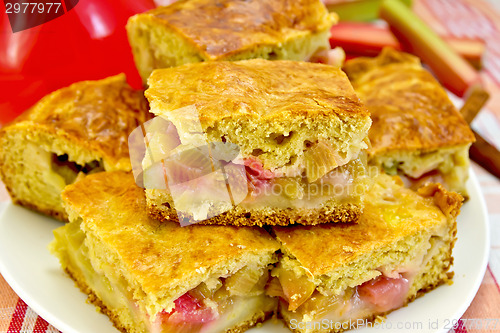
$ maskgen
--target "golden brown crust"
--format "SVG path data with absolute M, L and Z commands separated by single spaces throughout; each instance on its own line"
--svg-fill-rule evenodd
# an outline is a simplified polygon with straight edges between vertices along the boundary
M 203 221 L 196 223 L 202 225 L 222 225 L 245 226 L 262 226 L 266 225 L 275 226 L 285 226 L 297 224 L 306 225 L 314 225 L 333 222 L 333 223 L 346 222 L 355 223 L 361 215 L 361 210 L 359 206 L 352 204 L 341 204 L 335 207 L 314 209 L 273 209 L 273 213 L 265 212 L 261 212 L 257 210 L 247 211 L 238 206 L 232 210 Z M 164 207 L 160 208 L 154 205 L 149 205 L 149 213 L 152 218 L 161 221 L 170 221 L 179 222 L 179 217 L 177 211 L 172 208 Z
M 221 60 L 239 52 L 244 52 L 263 45 L 274 45 L 284 43 L 289 39 L 310 32 L 327 29 L 333 22 L 333 18 L 319 0 L 275 1 L 258 1 L 254 0 L 246 1 L 222 0 L 192 0 L 188 1 L 179 1 L 167 7 L 160 7 L 134 17 L 130 20 L 152 21 L 176 32 L 194 47 L 208 60 Z
M 345 226 L 346 230 L 351 228 L 353 235 L 349 233 L 324 231 L 318 227 L 300 231 L 308 237 L 297 241 L 315 243 L 328 242 L 337 252 L 348 252 L 348 260 L 338 265 L 336 273 L 344 271 L 341 275 L 337 274 L 336 278 L 346 280 L 359 273 L 359 267 L 368 261 L 359 258 L 368 257 L 369 264 L 364 269 L 373 270 L 382 267 L 376 258 L 388 254 L 389 259 L 396 268 L 406 265 L 409 260 L 418 260 L 419 266 L 410 265 L 410 270 L 414 273 L 404 306 L 428 292 L 445 283 L 450 283 L 454 274 L 448 271 L 453 263 L 452 250 L 456 241 L 456 214 L 462 202 L 455 193 L 446 192 L 441 185 L 433 184 L 426 187 L 421 196 L 412 191 L 402 188 L 398 177 L 391 178 L 386 175 L 381 175 L 372 191 L 366 199 L 368 203 L 364 210 L 369 211 L 369 216 L 378 218 L 372 226 L 364 220 L 364 215 L 357 226 Z M 383 313 L 373 313 L 363 318 L 357 318 L 344 322 L 349 329 L 360 320 L 371 322 L 382 319 L 397 308 Z M 310 265 L 306 264 L 302 268 L 320 279 L 322 287 L 331 292 L 338 292 L 328 286 L 324 276 L 316 275 L 329 272 L 325 270 L 320 272 L 312 270 Z M 295 315 L 288 312 L 281 303 L 280 308 L 285 324 L 291 325 L 291 319 L 305 318 L 306 314 Z M 312 329 L 307 332 L 330 333 L 343 332 L 340 323 L 327 329 Z M 339 241 L 334 237 L 340 234 L 348 242 L 335 249 L 335 244 Z M 303 256 L 301 252 L 294 252 L 294 248 L 288 246 L 284 248 L 286 255 L 292 256 L 296 254 Z M 352 284 L 348 283 L 343 288 L 357 286 L 373 278 L 373 275 Z M 329 257 L 321 257 L 320 260 L 339 260 L 335 254 Z M 312 311 L 308 320 L 321 322 L 322 317 L 315 318 Z M 344 268 L 354 264 L 355 271 L 345 272 Z M 290 257 L 284 257 L 280 263 L 289 265 Z M 367 248 L 359 248 L 360 243 L 374 245 Z M 316 255 L 325 251 L 315 245 Z M 281 228 L 273 228 L 279 239 Z M 409 246 L 401 248 L 401 239 Z M 323 238 L 315 236 L 315 233 L 322 234 Z M 306 332 L 300 329 L 292 330 L 296 332 Z M 408 233 L 404 232 L 407 228 L 412 230 Z M 410 253 L 416 248 L 417 252 Z M 361 235 L 369 237 L 364 239 Z M 389 244 L 384 243 L 388 239 Z
M 459 194 L 454 192 L 450 192 L 446 191 L 444 187 L 440 184 L 433 183 L 429 183 L 421 187 L 416 192 L 423 197 L 429 197 L 433 198 L 435 205 L 440 208 L 443 214 L 452 218 L 456 218 L 459 214 L 464 198 Z
M 196 106 L 203 129 L 213 126 L 215 122 L 225 119 L 248 118 L 266 122 L 300 116 L 315 117 L 338 117 L 347 120 L 369 121 L 369 113 L 361 103 L 343 72 L 339 69 L 328 65 L 282 60 L 273 61 L 258 59 L 233 62 L 208 62 L 189 64 L 173 68 L 155 70 L 148 79 L 149 87 L 145 93 L 151 104 L 153 112 L 157 113 L 160 108 L 168 118 L 168 112 L 191 105 Z
M 462 201 L 457 199 L 457 194 L 448 192 L 438 185 L 436 191 L 425 198 L 408 189 L 401 187 L 394 181 L 389 181 L 389 176 L 380 175 L 377 182 L 365 198 L 365 206 L 364 211 L 357 224 L 324 224 L 316 226 L 273 227 L 273 230 L 286 253 L 291 255 L 314 276 L 327 275 L 334 270 L 338 269 L 364 255 L 372 252 L 377 248 L 389 246 L 401 239 L 438 226 L 451 224 L 454 219 L 449 219 L 441 212 L 455 212 L 460 208 Z M 435 199 L 439 201 L 441 207 L 437 207 L 434 203 Z
M 151 294 L 173 300 L 205 280 L 211 274 L 222 274 L 228 270 L 241 268 L 248 262 L 267 258 L 271 261 L 279 245 L 261 228 L 239 228 L 228 226 L 195 226 L 181 227 L 175 223 L 161 223 L 148 217 L 144 190 L 136 186 L 132 175 L 124 172 L 108 172 L 91 175 L 76 183 L 65 187 L 62 196 L 71 216 L 82 218 L 82 229 L 98 238 L 100 243 L 112 254 L 117 254 L 120 258 L 118 263 L 123 271 L 127 271 L 129 285 L 139 285 L 144 294 Z
M 121 165 L 115 169 L 123 169 L 130 170 L 130 165 L 128 151 L 128 134 L 139 125 L 151 118 L 149 113 L 147 101 L 144 99 L 142 91 L 133 90 L 127 83 L 124 74 L 119 75 L 96 81 L 82 81 L 56 91 L 46 96 L 12 123 L 5 127 L 1 132 L 25 128 L 29 128 L 31 132 L 41 132 L 74 142 L 86 149 L 96 151 L 112 165 Z
M 68 218 L 67 214 L 64 210 L 52 209 L 46 208 L 29 201 L 23 199 L 18 197 L 15 192 L 11 191 L 7 186 L 7 189 L 13 203 L 34 211 L 45 215 L 50 216 L 62 222 L 68 222 Z
M 417 57 L 408 54 L 385 48 L 377 58 L 357 58 L 346 63 L 344 69 L 358 94 L 370 111 L 373 122 L 369 135 L 373 148 L 368 153 L 372 156 L 395 150 L 427 152 L 441 148 L 469 144 L 475 140 L 474 136 L 468 125 L 448 97 L 445 91 L 430 73 L 423 69 Z
M 96 172 L 100 170 L 131 170 L 128 146 L 128 136 L 132 130 L 142 123 L 151 118 L 143 92 L 134 90 L 126 83 L 125 76 L 123 74 L 96 81 L 82 81 L 56 91 L 44 97 L 30 109 L 0 131 L 0 175 L 8 190 L 13 202 L 38 211 L 63 221 L 67 221 L 67 215 L 61 203 L 60 192 L 68 182 L 72 182 L 71 177 L 65 177 L 56 167 L 55 156 L 66 156 L 66 160 L 83 168 L 89 163 L 88 171 Z M 73 172 L 76 178 L 78 171 L 70 170 L 66 167 L 65 171 Z

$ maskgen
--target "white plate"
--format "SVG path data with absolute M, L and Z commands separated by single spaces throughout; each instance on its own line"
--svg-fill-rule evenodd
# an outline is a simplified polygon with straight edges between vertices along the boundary
M 47 246 L 53 238 L 52 230 L 62 224 L 54 220 L 8 203 L 0 206 L 0 272 L 17 294 L 37 313 L 57 328 L 65 333 L 118 333 L 107 317 L 97 312 L 93 305 L 86 303 L 86 297 L 62 271 L 56 258 L 49 254 Z M 462 315 L 473 299 L 481 283 L 487 264 L 489 248 L 489 226 L 486 208 L 477 179 L 471 169 L 471 176 L 467 186 L 471 198 L 464 206 L 458 220 L 458 240 L 454 252 L 455 262 L 454 266 L 455 276 L 453 285 L 442 286 L 405 307 L 390 314 L 383 326 L 359 329 L 359 332 L 367 333 L 379 330 L 399 332 L 447 332 Z M 268 322 L 261 327 L 251 330 L 252 333 L 289 332 L 281 323 Z

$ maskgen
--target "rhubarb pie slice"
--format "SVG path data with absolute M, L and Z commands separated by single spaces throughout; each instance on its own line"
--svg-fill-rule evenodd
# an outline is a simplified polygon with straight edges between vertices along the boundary
M 123 74 L 96 81 L 83 81 L 61 89 L 46 96 L 12 123 L 0 130 L 0 175 L 8 190 L 13 202 L 52 216 L 61 220 L 67 220 L 67 214 L 63 208 L 60 196 L 62 190 L 65 186 L 86 175 L 102 171 L 122 170 L 131 171 L 128 144 L 128 135 L 138 126 L 150 118 L 147 102 L 142 91 L 133 90 L 127 83 Z
M 138 70 L 145 83 L 153 69 L 177 66 L 188 63 L 221 60 L 240 60 L 258 58 L 270 59 L 307 60 L 318 51 L 330 48 L 328 40 L 330 27 L 337 21 L 336 14 L 330 14 L 320 0 L 275 0 L 271 1 L 261 0 L 191 0 L 174 2 L 171 6 L 157 8 L 130 18 L 127 25 L 128 36 Z
M 377 58 L 358 58 L 347 62 L 344 68 L 359 96 L 370 111 L 373 122 L 369 135 L 372 147 L 369 151 L 369 162 L 379 167 L 389 174 L 401 176 L 407 185 L 415 189 L 428 182 L 441 183 L 449 190 L 458 192 L 466 197 L 465 183 L 468 178 L 469 159 L 468 150 L 475 138 L 467 123 L 449 99 L 445 91 L 429 72 L 422 68 L 419 59 L 411 55 L 385 48 Z
M 362 211 L 362 200 L 369 180 L 366 175 L 364 151 L 367 147 L 366 137 L 371 121 L 368 112 L 359 100 L 343 72 L 332 66 L 295 61 L 254 59 L 234 62 L 210 62 L 189 64 L 173 68 L 155 70 L 149 78 L 149 88 L 145 93 L 150 102 L 151 112 L 172 125 L 156 126 L 145 135 L 148 147 L 144 168 L 162 170 L 156 180 L 146 182 L 146 196 L 151 215 L 158 219 L 194 223 L 232 225 L 285 225 L 297 223 L 310 225 L 329 222 L 355 222 Z M 208 152 L 203 156 L 193 157 L 194 150 Z M 162 141 L 169 131 L 176 132 Z
M 130 333 L 159 332 L 165 333 L 178 332 L 241 332 L 255 325 L 276 311 L 277 300 L 264 294 L 269 275 L 269 266 L 277 261 L 276 252 L 280 245 L 268 234 L 260 228 L 223 226 L 196 226 L 181 227 L 176 223 L 161 223 L 148 217 L 143 189 L 137 187 L 132 176 L 124 172 L 118 171 L 91 175 L 65 189 L 62 194 L 71 222 L 54 231 L 55 239 L 50 246 L 51 250 L 59 259 L 63 268 L 74 279 L 81 290 L 89 295 L 89 300 L 96 304 L 110 319 L 119 330 Z
M 280 297 L 279 311 L 287 324 L 296 332 L 318 333 L 323 332 L 339 332 L 353 327 L 352 323 L 371 321 L 405 305 L 409 302 L 442 284 L 450 281 L 453 275 L 449 270 L 453 262 L 452 251 L 456 238 L 456 219 L 463 199 L 459 194 L 445 191 L 440 184 L 429 184 L 419 189 L 419 194 L 402 186 L 400 178 L 380 174 L 366 199 L 365 210 L 358 224 L 329 224 L 314 226 L 273 227 L 276 236 L 282 245 L 283 258 L 271 274 L 273 278 L 267 288 L 268 295 Z

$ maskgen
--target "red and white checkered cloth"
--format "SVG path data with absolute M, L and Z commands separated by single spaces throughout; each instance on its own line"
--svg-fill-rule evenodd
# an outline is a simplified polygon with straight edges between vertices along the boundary
M 47 323 L 44 319 L 40 317 L 32 310 L 27 306 L 25 302 L 18 297 L 7 284 L 0 274 L 0 332 L 5 333 L 16 333 L 20 332 L 25 333 L 31 332 L 36 333 L 57 333 L 59 331 Z

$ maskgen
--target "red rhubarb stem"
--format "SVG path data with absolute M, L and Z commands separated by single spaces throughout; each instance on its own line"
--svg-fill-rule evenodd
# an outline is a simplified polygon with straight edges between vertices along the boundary
M 452 92 L 460 97 L 464 96 L 470 86 L 480 82 L 480 78 L 476 70 L 447 44 L 418 17 L 407 7 L 396 0 L 384 0 L 381 6 L 380 17 L 387 21 L 393 32 L 405 48 L 420 57 L 424 62 L 428 64 L 441 82 Z

